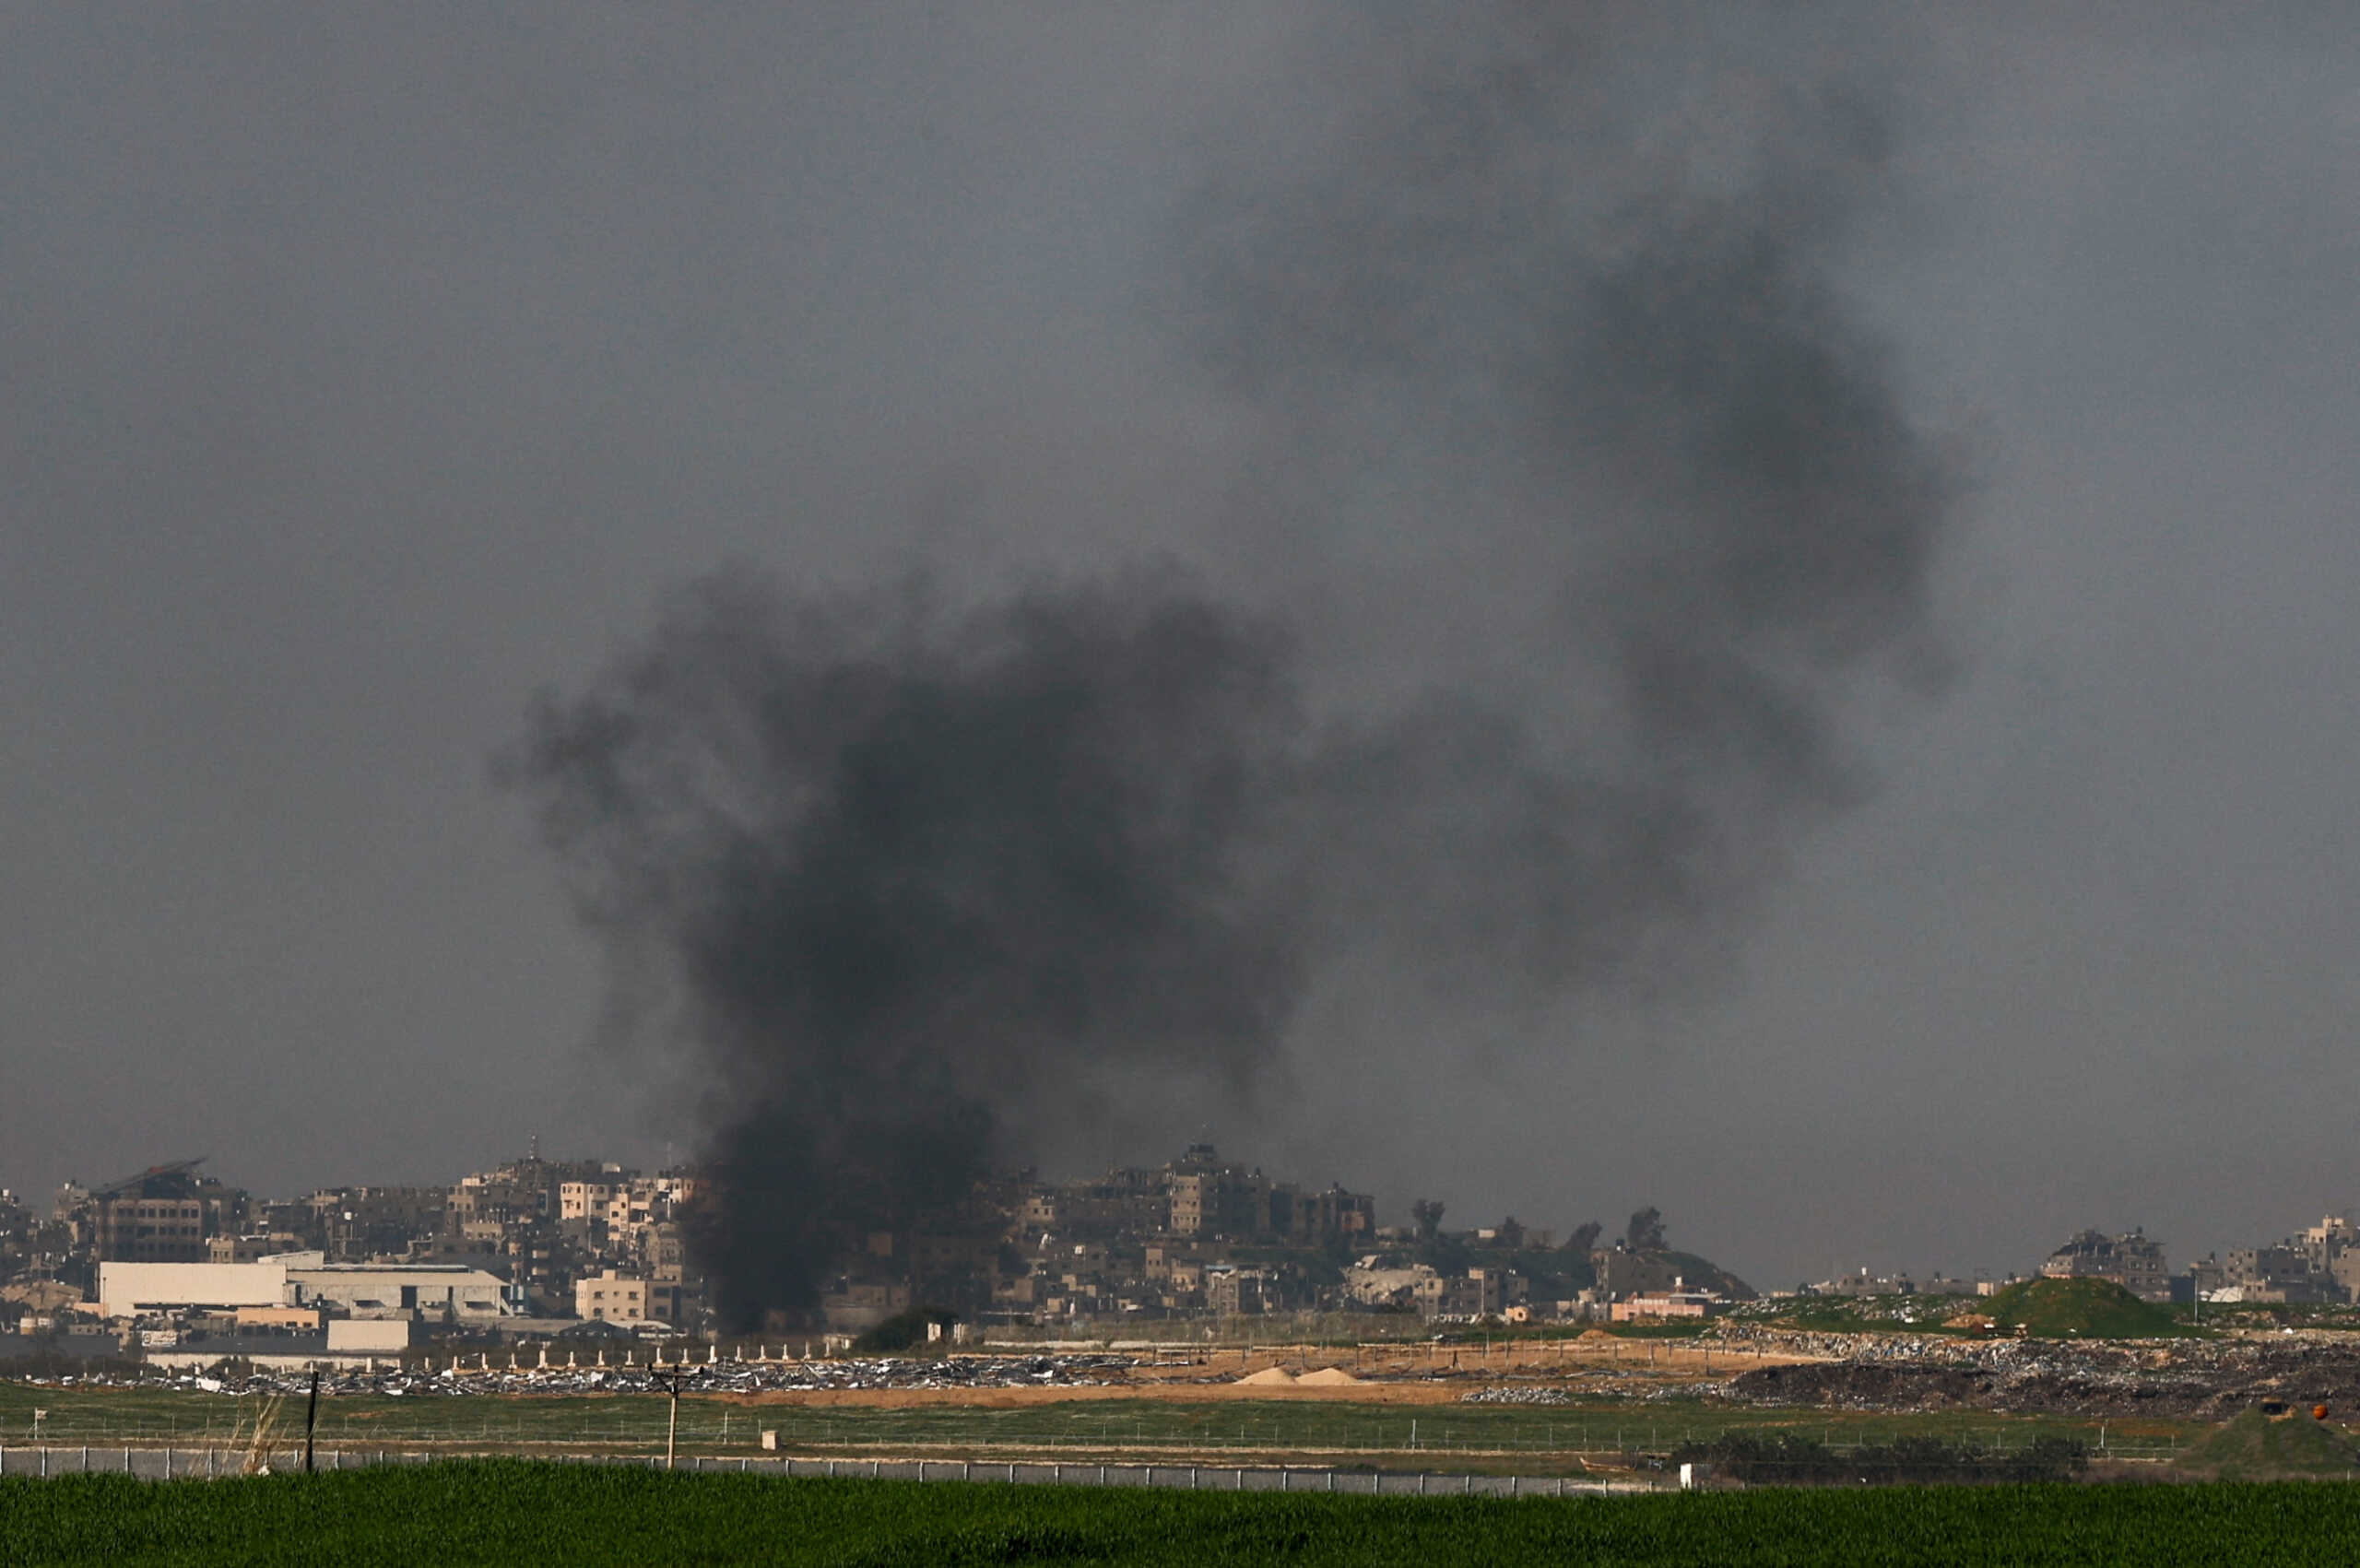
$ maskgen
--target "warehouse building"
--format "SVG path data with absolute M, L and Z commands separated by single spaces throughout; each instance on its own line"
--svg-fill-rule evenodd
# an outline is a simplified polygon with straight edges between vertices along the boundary
M 98 1294 L 102 1316 L 122 1318 L 171 1311 L 266 1308 L 324 1308 L 336 1316 L 414 1315 L 426 1321 L 480 1322 L 513 1315 L 522 1305 L 518 1289 L 488 1271 L 459 1265 L 331 1265 L 315 1251 L 238 1264 L 160 1263 L 100 1263 Z

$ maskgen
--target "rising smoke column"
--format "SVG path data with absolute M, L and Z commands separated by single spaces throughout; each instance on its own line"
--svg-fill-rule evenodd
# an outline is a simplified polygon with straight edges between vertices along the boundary
M 1324 949 L 1378 943 L 1382 970 L 1410 961 L 1450 987 L 1653 990 L 1692 980 L 1782 867 L 1799 833 L 1858 799 L 1867 784 L 1845 739 L 1846 703 L 1870 679 L 1928 693 L 1947 678 L 1932 606 L 1935 569 L 1964 485 L 1953 460 L 1909 418 L 1886 349 L 1840 286 L 1847 241 L 1889 194 L 1894 136 L 1891 107 L 1849 81 L 1774 80 L 1761 60 L 1689 41 L 1714 8 L 1581 4 L 1429 5 L 1403 0 L 1373 29 L 1328 13 L 1330 124 L 1311 155 L 1274 171 L 1254 161 L 1211 179 L 1183 226 L 1183 323 L 1234 397 L 1267 415 L 1270 486 L 1331 534 L 1404 533 L 1435 542 L 1421 566 L 1447 593 L 1454 553 L 1546 586 L 1536 616 L 1502 592 L 1493 608 L 1500 655 L 1434 674 L 1431 692 L 1331 736 L 1313 762 L 1302 832 L 1323 839 Z M 1424 852 L 1375 859 L 1350 847 L 1373 841 Z
M 671 1030 L 702 1055 L 717 1086 L 707 1162 L 717 1190 L 700 1207 L 695 1248 L 733 1322 L 812 1306 L 820 1270 L 838 1249 L 953 1205 L 1009 1134 L 1021 1147 L 1032 1119 L 1080 1114 L 1092 1080 L 1130 1063 L 1232 1082 L 1249 1077 L 1280 1037 L 1297 966 L 1284 922 L 1246 869 L 1295 720 L 1281 638 L 1271 628 L 1178 591 L 1119 584 L 1031 595 L 965 616 L 944 617 L 917 596 L 808 601 L 741 578 L 692 590 L 652 637 L 576 700 L 545 700 L 512 767 L 541 801 L 546 835 L 567 860 L 584 916 L 608 939 L 637 1028 Z
M 1957 484 L 1906 413 L 1882 348 L 1835 283 L 1844 238 L 1884 178 L 1885 120 L 1845 91 L 1769 90 L 1702 148 L 1620 112 L 1599 6 L 1457 6 L 1428 9 L 1385 62 L 1345 82 L 1343 132 L 1307 167 L 1215 176 L 1180 227 L 1186 307 L 1173 324 L 1268 433 L 1242 504 L 1343 538 L 1378 525 L 1514 560 L 1544 612 L 1500 625 L 1518 643 L 1517 677 L 1445 660 L 1414 694 L 1324 713 L 1300 697 L 1319 652 L 1293 606 L 1231 603 L 1168 572 L 1040 586 L 1006 601 L 950 610 L 918 594 L 810 598 L 741 575 L 702 585 L 579 697 L 544 701 L 512 763 L 611 960 L 626 1020 L 687 1043 L 715 1084 L 697 1254 L 732 1320 L 810 1307 L 826 1261 L 866 1230 L 903 1225 L 954 1202 L 991 1160 L 1021 1158 L 1040 1128 L 1156 1075 L 1237 1090 L 1281 1055 L 1307 987 L 1338 972 L 1465 1001 L 1647 988 L 1693 974 L 1809 829 L 1859 796 L 1842 714 L 1859 684 L 1935 668 L 1931 583 Z

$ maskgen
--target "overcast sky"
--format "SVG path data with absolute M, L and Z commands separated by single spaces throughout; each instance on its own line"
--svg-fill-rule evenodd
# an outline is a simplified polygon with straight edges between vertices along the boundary
M 254 1189 L 450 1179 L 524 1149 L 654 1161 L 694 1144 L 693 1084 L 655 1060 L 591 1050 L 602 981 L 523 804 L 490 778 L 537 690 L 579 687 L 689 579 L 746 566 L 827 587 L 923 569 L 963 593 L 1159 559 L 1296 606 L 1322 701 L 1410 686 L 1435 657 L 1466 670 L 1528 590 L 1513 551 L 1466 543 L 1442 494 L 1362 519 L 1350 491 L 1277 515 L 1267 407 L 1244 407 L 1174 328 L 1174 245 L 1209 191 L 1294 178 L 1372 77 L 1417 73 L 1447 6 L 566 4 L 0 6 L 0 1183 L 34 1192 L 193 1154 Z M 2341 6 L 2154 6 L 1801 8 L 1758 32 L 1754 6 L 1579 7 L 1599 54 L 1577 88 L 1741 146 L 1764 88 L 1834 83 L 1898 107 L 1880 187 L 1827 265 L 1849 308 L 1883 337 L 1908 411 L 1974 477 L 1942 554 L 1939 620 L 1954 672 L 1940 700 L 1869 687 L 1847 722 L 1876 789 L 1798 845 L 1762 908 L 1691 988 L 1650 1005 L 1575 996 L 1546 1009 L 1374 1018 L 1331 976 L 1257 1118 L 1200 1130 L 1279 1173 L 1446 1201 L 1454 1220 L 1564 1226 L 1658 1204 L 1673 1236 L 1769 1286 L 1846 1267 L 2024 1268 L 2077 1226 L 2147 1227 L 2175 1258 L 2286 1231 L 2359 1199 L 2352 1118 L 2360 837 L 2347 828 L 2360 740 L 2346 691 L 2360 663 L 2360 18 Z M 1089 1147 L 1101 1160 L 1157 1161 L 1165 1148 Z

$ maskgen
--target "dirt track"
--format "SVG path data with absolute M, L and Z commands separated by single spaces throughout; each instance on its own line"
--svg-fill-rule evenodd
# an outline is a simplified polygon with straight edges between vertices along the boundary
M 724 1396 L 732 1403 L 744 1405 L 891 1409 L 950 1406 L 965 1408 L 1009 1409 L 1080 1401 L 1135 1401 L 1142 1398 L 1167 1402 L 1284 1401 L 1410 1405 L 1457 1403 L 1476 1383 L 1438 1381 L 1321 1387 L 1182 1383 L 1025 1387 L 830 1389 Z
M 1089 1385 L 1057 1384 L 1036 1386 L 875 1387 L 770 1391 L 729 1397 L 745 1404 L 891 1409 L 946 1406 L 1006 1409 L 1080 1400 L 1152 1399 L 1180 1402 L 1271 1401 L 1404 1405 L 1451 1405 L 1478 1388 L 1501 1384 L 1555 1386 L 1577 1395 L 1609 1398 L 1731 1374 L 1742 1369 L 1794 1364 L 1813 1357 L 1774 1348 L 1627 1340 L 1599 1334 L 1571 1340 L 1504 1340 L 1493 1346 L 1385 1345 L 1345 1348 L 1264 1347 L 1145 1357 L 1115 1381 Z M 1272 1368 L 1297 1374 L 1334 1368 L 1363 1381 L 1331 1385 L 1243 1381 Z

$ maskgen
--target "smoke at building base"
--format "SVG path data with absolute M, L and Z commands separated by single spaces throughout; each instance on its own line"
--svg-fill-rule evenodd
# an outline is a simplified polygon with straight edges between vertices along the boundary
M 1457 660 L 1345 716 L 1311 701 L 1321 626 L 1280 592 L 1253 599 L 1167 566 L 956 600 L 920 579 L 867 593 L 812 595 L 740 570 L 680 593 L 655 630 L 576 694 L 544 698 L 510 761 L 608 956 L 618 1033 L 701 1064 L 711 1181 L 691 1240 L 726 1319 L 809 1312 L 831 1263 L 873 1233 L 949 1221 L 990 1168 L 1028 1161 L 1048 1130 L 1173 1080 L 1242 1098 L 1288 1054 L 1305 986 L 1349 953 L 1398 985 L 1460 998 L 1581 995 L 1680 970 L 1690 940 L 1741 918 L 1806 831 L 1859 798 L 1845 713 L 1864 680 L 1915 684 L 1939 662 L 1929 605 L 1956 477 L 1905 409 L 1883 349 L 1832 281 L 1843 232 L 1880 180 L 1889 136 L 1857 98 L 1817 90 L 1776 99 L 1739 173 L 1596 153 L 1588 57 L 1516 27 L 1457 29 L 1428 69 L 1369 86 L 1351 150 L 1280 178 L 1212 181 L 1184 230 L 1189 339 L 1238 407 L 1269 416 L 1254 507 L 1348 547 L 1368 494 L 1409 491 L 1449 503 L 1408 524 L 1493 553 L 1525 550 L 1549 613 L 1522 626 L 1539 679 L 1495 684 Z
M 630 1029 L 682 1042 L 713 1073 L 712 1201 L 702 1205 L 693 1241 L 727 1316 L 808 1308 L 827 1257 L 949 1209 L 1040 1120 L 1080 1114 L 1086 1087 L 1132 1065 L 1243 1082 L 1282 1036 L 1298 961 L 1261 844 L 1294 716 L 1281 642 L 1267 628 L 1188 595 L 1123 585 L 1034 594 L 944 623 L 923 607 L 803 602 L 741 584 L 693 591 L 655 636 L 584 698 L 544 706 L 518 767 L 542 800 L 549 835 L 574 870 L 584 916 L 612 942 Z

